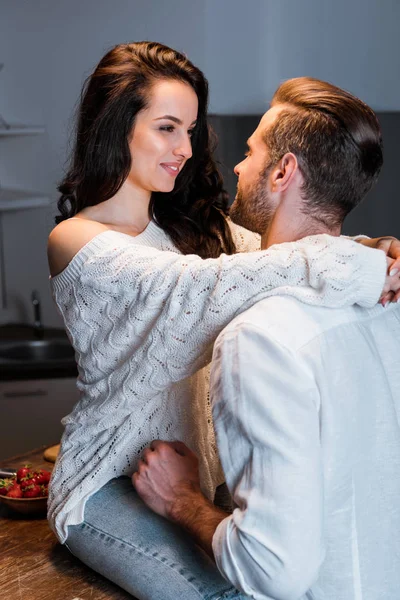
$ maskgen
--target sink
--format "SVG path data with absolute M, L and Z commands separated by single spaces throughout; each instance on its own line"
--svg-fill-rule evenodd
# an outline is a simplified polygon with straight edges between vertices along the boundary
M 13 362 L 34 363 L 36 362 L 45 363 L 57 361 L 67 362 L 74 361 L 75 355 L 73 348 L 67 339 L 49 339 L 45 340 L 0 340 L 0 361 Z
M 0 383 L 4 381 L 53 379 L 58 378 L 77 378 L 78 372 L 74 350 L 65 331 L 60 328 L 46 327 L 41 330 L 39 338 L 37 329 L 32 324 L 14 323 L 0 325 Z

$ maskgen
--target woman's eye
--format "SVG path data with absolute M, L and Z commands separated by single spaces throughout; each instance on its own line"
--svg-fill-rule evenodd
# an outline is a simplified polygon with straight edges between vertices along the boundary
M 162 131 L 173 132 L 175 128 L 173 127 L 175 126 L 169 125 L 167 126 L 161 126 L 160 129 Z
M 194 135 L 195 129 L 191 129 L 187 131 L 189 132 L 188 133 L 189 137 L 192 137 Z

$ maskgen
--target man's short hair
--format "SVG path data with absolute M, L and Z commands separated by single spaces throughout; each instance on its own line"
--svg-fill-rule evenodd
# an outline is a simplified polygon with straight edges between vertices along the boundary
M 341 224 L 346 215 L 359 203 L 377 180 L 383 161 L 383 147 L 380 126 L 374 111 L 367 105 L 349 93 L 329 83 L 315 79 L 302 77 L 286 81 L 276 90 L 271 105 L 282 104 L 288 105 L 279 115 L 275 122 L 265 133 L 265 140 L 271 156 L 270 165 L 276 164 L 285 153 L 291 152 L 296 155 L 304 181 L 302 195 L 305 201 L 304 212 L 331 227 Z

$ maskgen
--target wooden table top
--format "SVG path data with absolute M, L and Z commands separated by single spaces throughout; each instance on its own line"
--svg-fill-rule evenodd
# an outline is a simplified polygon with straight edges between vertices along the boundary
M 59 543 L 48 525 L 46 518 L 28 517 L 13 512 L 4 505 L 0 505 L 0 600 L 132 600 L 133 597 L 122 590 L 84 565 Z M 2 461 L 2 467 L 19 467 L 30 462 L 33 467 L 52 470 L 53 464 L 42 459 L 45 446 L 25 454 Z

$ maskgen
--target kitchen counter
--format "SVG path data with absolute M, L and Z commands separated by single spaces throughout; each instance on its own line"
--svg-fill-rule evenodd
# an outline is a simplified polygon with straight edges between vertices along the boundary
M 5 506 L 0 505 L 0 526 L 1 530 L 0 543 L 0 598 L 39 600 L 136 600 L 131 596 L 84 565 L 63 546 L 58 543 L 45 518 L 32 518 L 14 513 Z M 25 454 L 1 461 L 2 467 L 18 467 L 30 462 L 33 467 L 51 470 L 54 465 L 43 459 L 44 446 Z

